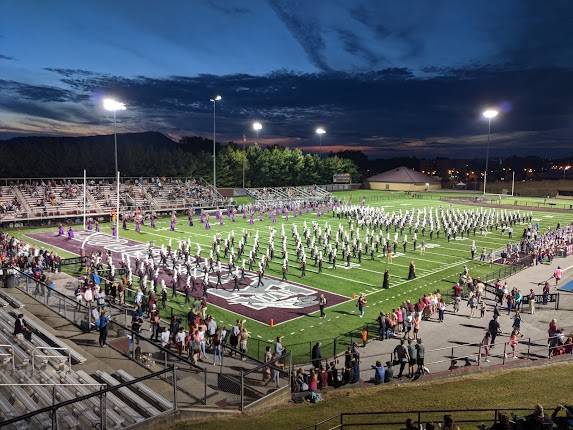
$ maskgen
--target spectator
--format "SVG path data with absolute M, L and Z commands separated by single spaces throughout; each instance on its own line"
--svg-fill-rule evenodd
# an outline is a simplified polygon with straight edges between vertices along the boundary
M 386 362 L 386 366 L 384 378 L 384 382 L 387 383 L 391 382 L 394 377 L 394 375 L 393 366 L 391 361 L 387 361 L 389 362 Z
M 380 361 L 376 361 L 376 365 L 371 367 L 374 369 L 374 383 L 377 385 L 381 384 L 385 382 L 385 369 L 382 365 Z
M 99 344 L 102 348 L 107 346 L 107 343 L 106 345 L 108 331 L 109 317 L 107 316 L 107 312 L 104 308 L 100 314 L 97 325 L 98 325 L 99 331 Z
M 425 349 L 421 338 L 418 338 L 417 341 L 416 347 L 417 363 L 418 367 L 417 372 L 421 376 L 424 372 L 424 365 Z
M 312 347 L 311 356 L 312 364 L 314 368 L 319 368 L 321 363 L 322 356 L 321 355 L 321 344 L 320 342 L 316 342 L 314 346 Z
M 16 338 L 21 337 L 31 342 L 32 333 L 24 319 L 24 315 L 19 313 L 15 321 L 13 334 Z
M 399 371 L 398 378 L 402 378 L 403 372 L 405 367 L 408 362 L 408 352 L 405 346 L 405 340 L 401 339 L 399 344 L 394 348 L 393 354 L 393 358 L 395 363 L 400 365 L 400 369 Z

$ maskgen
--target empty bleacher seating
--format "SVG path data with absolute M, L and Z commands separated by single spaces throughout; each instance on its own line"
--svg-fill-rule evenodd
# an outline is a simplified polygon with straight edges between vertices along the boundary
M 45 347 L 49 347 L 45 332 L 38 333 L 42 328 L 35 324 L 31 340 L 12 336 L 16 316 L 6 301 L 1 301 L 0 307 L 0 385 L 0 422 L 9 419 L 58 403 L 94 393 L 103 387 L 108 387 L 135 380 L 130 374 L 123 370 L 117 371 L 116 375 L 97 370 L 93 376 L 83 370 L 75 370 L 67 364 L 71 350 L 49 349 L 46 357 L 32 357 Z M 108 428 L 123 428 L 132 426 L 144 420 L 158 415 L 172 408 L 172 403 L 165 399 L 142 383 L 136 383 L 105 394 L 105 412 Z M 84 401 L 71 403 L 58 409 L 57 415 L 59 428 L 68 429 L 97 428 L 102 413 L 99 396 L 94 396 Z M 23 429 L 52 428 L 51 414 L 41 413 L 26 421 L 21 421 L 7 428 Z M 36 362 L 32 369 L 32 361 Z M 31 326 L 27 318 L 26 323 Z

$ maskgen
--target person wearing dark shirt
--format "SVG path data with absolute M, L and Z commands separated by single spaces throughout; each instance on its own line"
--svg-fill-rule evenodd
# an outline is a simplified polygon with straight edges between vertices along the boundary
M 490 332 L 491 338 L 491 347 L 493 348 L 497 335 L 500 333 L 500 325 L 496 318 L 495 317 L 489 322 L 488 327 L 488 331 Z
M 321 352 L 320 348 L 321 346 L 320 342 L 316 342 L 312 349 L 311 353 L 312 357 L 311 356 L 313 367 L 315 368 L 319 368 L 320 366 L 322 357 L 321 356 Z
M 565 405 L 558 405 L 551 415 L 551 419 L 555 428 L 558 430 L 567 430 L 573 428 L 573 406 L 569 405 L 563 406 Z M 565 411 L 565 416 L 558 417 L 559 412 Z
M 392 363 L 389 361 L 387 362 L 386 363 L 386 367 L 384 377 L 384 383 L 388 383 L 391 382 L 394 376 Z
M 408 352 L 405 346 L 405 340 L 401 339 L 400 343 L 394 348 L 393 352 L 393 356 L 394 362 L 400 365 L 400 369 L 399 371 L 398 378 L 401 378 L 405 367 L 408 362 Z
M 16 319 L 15 322 L 13 336 L 17 336 L 21 334 L 23 337 L 29 341 L 31 340 L 31 331 L 28 327 L 26 322 L 25 322 L 23 314 L 19 314 Z

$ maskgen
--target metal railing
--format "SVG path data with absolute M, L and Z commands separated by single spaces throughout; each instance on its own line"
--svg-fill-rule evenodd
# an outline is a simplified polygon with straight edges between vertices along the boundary
M 460 345 L 448 346 L 426 350 L 425 355 L 424 366 L 430 373 L 470 371 L 492 366 L 504 366 L 514 361 L 514 355 L 510 340 L 502 342 L 497 341 L 493 344 L 485 345 L 481 343 L 468 343 Z M 551 337 L 535 338 L 519 338 L 515 351 L 516 360 L 524 360 L 533 361 L 550 359 L 555 356 L 563 356 L 567 359 L 573 358 L 573 345 L 565 345 L 560 343 L 561 335 Z M 372 381 L 374 374 L 372 366 L 366 364 L 378 361 L 383 363 L 388 362 L 392 363 L 394 376 L 397 376 L 400 368 L 400 363 L 394 361 L 394 355 L 391 351 L 383 354 L 367 355 L 359 354 L 360 374 L 354 381 Z M 327 370 L 329 361 L 337 364 L 344 363 L 345 355 L 340 354 L 333 358 L 317 360 Z M 315 368 L 318 362 L 310 362 L 303 365 L 296 365 L 303 369 Z M 408 376 L 408 363 L 404 363 L 404 376 Z M 418 375 L 416 364 L 414 372 Z M 340 385 L 344 385 L 341 380 Z
M 249 379 L 242 380 L 238 377 L 242 371 L 251 374 L 248 368 L 235 369 L 236 363 L 226 367 L 222 364 L 213 371 L 209 368 L 196 365 L 189 357 L 188 353 L 178 354 L 175 350 L 160 345 L 141 333 L 137 333 L 129 328 L 129 316 L 134 311 L 108 302 L 105 306 L 110 317 L 107 329 L 107 344 L 116 351 L 151 371 L 165 370 L 176 364 L 181 379 L 178 384 L 178 389 L 188 401 L 189 406 L 208 405 L 210 398 L 221 392 L 227 399 L 227 403 L 232 408 L 241 408 L 240 398 L 235 394 L 244 391 L 249 393 L 250 399 L 247 403 L 264 398 L 270 393 L 251 389 Z M 72 297 L 67 296 L 55 290 L 50 290 L 46 284 L 36 280 L 22 270 L 15 268 L 16 288 L 35 299 L 77 326 L 85 330 L 95 329 L 92 313 L 98 308 L 91 303 L 86 306 L 78 302 Z M 261 364 L 260 360 L 235 350 L 229 346 L 225 346 L 224 351 L 243 356 L 255 368 L 259 368 Z M 131 300 L 126 293 L 126 300 Z
M 269 395 L 274 395 L 278 392 L 290 389 L 291 383 L 292 362 L 290 353 L 279 357 L 275 358 L 252 369 L 245 371 L 241 369 L 240 378 L 241 385 L 240 396 L 240 410 L 243 411 L 254 406 L 266 399 Z M 266 388 L 268 384 L 271 384 L 271 389 Z
M 65 347 L 38 346 L 33 348 L 31 355 L 32 371 L 35 371 L 36 365 L 36 358 L 53 358 L 62 360 L 68 363 L 68 369 L 72 369 L 72 355 L 70 349 Z M 43 351 L 58 351 L 67 352 L 67 354 L 45 354 L 37 353 Z
M 4 348 L 8 350 L 10 352 L 6 352 L 0 353 L 0 357 L 8 357 L 9 360 L 11 364 L 12 370 L 13 371 L 15 371 L 15 355 L 14 346 L 12 345 L 4 344 L 0 344 L 0 348 Z
M 499 422 L 503 415 L 514 421 L 525 420 L 526 412 L 533 413 L 533 408 L 509 408 L 481 409 L 448 409 L 393 411 L 343 413 L 327 418 L 312 425 L 298 428 L 300 430 L 323 430 L 346 429 L 358 427 L 366 427 L 375 428 L 389 426 L 396 427 L 405 425 L 406 420 L 411 420 L 412 427 L 421 428 L 424 423 L 441 423 L 446 416 L 450 416 L 457 424 L 487 424 Z
M 109 398 L 121 390 L 137 384 L 148 382 L 155 379 L 170 379 L 173 383 L 171 408 L 149 418 L 147 420 L 154 419 L 160 416 L 174 413 L 177 409 L 177 384 L 176 369 L 175 366 L 156 372 L 113 386 L 108 386 L 97 384 L 100 388 L 98 391 L 80 396 L 44 407 L 17 417 L 3 420 L 1 426 L 3 427 L 18 423 L 26 422 L 32 428 L 39 426 L 55 429 L 59 428 L 59 423 L 69 420 L 76 420 L 81 421 L 82 417 L 75 418 L 73 409 L 82 409 L 91 403 L 95 406 L 93 412 L 100 422 L 89 422 L 90 427 L 95 426 L 102 430 L 123 427 L 129 424 L 126 417 L 125 422 L 116 422 L 124 418 L 115 413 L 113 400 Z M 76 386 L 96 386 L 96 384 L 72 384 Z M 71 384 L 52 384 L 53 387 L 60 385 L 73 385 Z M 85 419 L 90 419 L 86 415 Z

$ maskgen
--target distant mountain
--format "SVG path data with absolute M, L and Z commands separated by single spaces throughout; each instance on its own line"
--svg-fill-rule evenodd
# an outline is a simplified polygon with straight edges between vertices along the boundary
M 36 145 L 52 145 L 59 147 L 70 145 L 75 145 L 73 149 L 78 149 L 77 147 L 83 145 L 95 146 L 104 145 L 113 145 L 114 139 L 114 134 L 109 135 L 79 136 L 72 137 L 66 136 L 32 136 L 16 137 L 4 140 L 0 140 L 0 151 L 6 145 L 15 145 L 19 146 L 31 144 Z M 150 132 L 130 133 L 117 133 L 118 145 L 125 146 L 135 145 L 148 147 L 159 150 L 162 149 L 174 149 L 177 143 L 167 136 L 159 132 L 149 131 Z
M 89 176 L 112 176 L 114 172 L 114 135 L 106 135 L 68 137 L 60 136 L 38 136 L 16 137 L 0 141 L 0 177 L 52 177 L 81 176 L 85 167 Z M 144 132 L 140 133 L 122 133 L 117 135 L 119 169 L 122 174 L 135 175 L 158 174 L 165 171 L 164 167 L 169 167 L 169 160 L 180 158 L 177 154 L 182 154 L 183 145 L 158 132 Z M 195 153 L 194 148 L 202 149 L 205 145 L 202 138 L 194 138 L 190 141 L 198 141 L 199 145 L 185 145 L 184 150 L 188 153 Z

